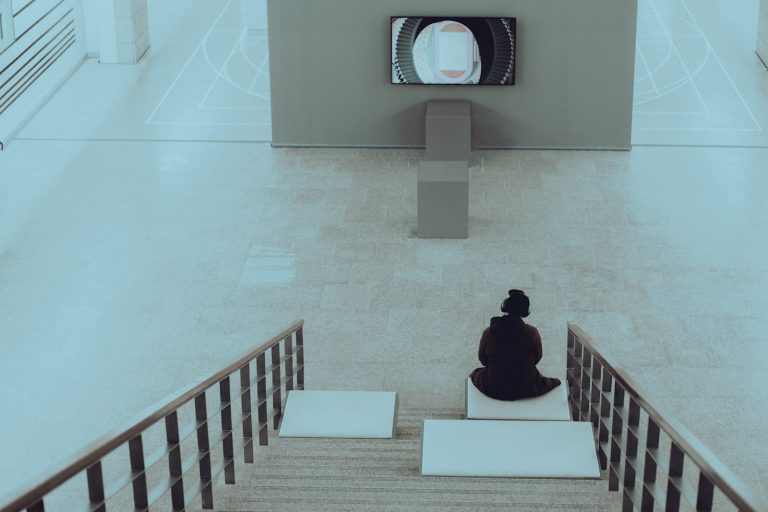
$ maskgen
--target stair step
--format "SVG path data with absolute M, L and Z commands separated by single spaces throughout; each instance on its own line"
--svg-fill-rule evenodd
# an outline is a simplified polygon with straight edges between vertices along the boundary
M 490 478 L 422 477 L 418 475 L 399 476 L 387 475 L 340 475 L 334 476 L 322 475 L 307 481 L 305 476 L 286 473 L 282 474 L 265 475 L 241 482 L 234 489 L 238 492 L 266 488 L 283 488 L 287 489 L 300 488 L 322 489 L 341 488 L 370 489 L 383 487 L 389 490 L 395 489 L 428 489 L 432 491 L 455 490 L 460 489 L 475 493 L 485 492 L 494 493 L 517 493 L 524 489 L 527 492 L 585 494 L 592 496 L 594 492 L 606 489 L 608 484 L 603 480 L 588 481 L 572 480 Z
M 588 509 L 596 505 L 596 492 L 555 492 L 546 488 L 528 489 L 523 485 L 517 486 L 516 492 L 495 492 L 479 489 L 436 489 L 425 486 L 418 488 L 401 488 L 385 485 L 373 488 L 339 487 L 289 487 L 277 485 L 240 490 L 220 499 L 219 508 L 238 510 L 244 509 L 249 510 L 267 501 L 287 503 L 291 502 L 338 503 L 375 503 L 381 505 L 391 503 L 409 503 L 415 508 L 422 504 L 450 504 L 508 506 L 511 510 L 520 507 L 538 507 L 542 510 L 550 509 L 556 506 L 570 507 L 570 509 Z
M 464 409 L 400 409 L 396 439 L 356 439 L 278 438 L 271 433 L 269 447 L 258 447 L 254 464 L 237 463 L 237 484 L 233 486 L 218 482 L 215 487 L 215 510 L 222 512 L 396 512 L 417 510 L 427 512 L 465 512 L 481 510 L 506 510 L 538 512 L 590 512 L 621 509 L 620 494 L 608 492 L 606 480 L 422 477 L 419 469 L 422 426 L 424 418 L 463 419 Z

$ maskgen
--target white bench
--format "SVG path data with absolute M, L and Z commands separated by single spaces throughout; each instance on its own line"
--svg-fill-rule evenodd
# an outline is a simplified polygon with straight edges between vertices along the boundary
M 592 425 L 588 422 L 540 421 L 455 420 L 424 420 L 422 433 L 421 474 L 427 476 L 560 478 L 598 479 L 600 474 Z
M 333 391 L 307 390 L 290 390 L 288 395 L 279 430 L 279 437 L 367 438 L 391 438 L 395 437 L 397 418 L 397 394 L 392 392 Z
M 571 421 L 570 408 L 569 408 L 566 384 L 564 380 L 558 387 L 542 396 L 511 401 L 496 400 L 485 395 L 475 387 L 470 378 L 466 381 L 465 396 L 466 419 L 530 420 Z

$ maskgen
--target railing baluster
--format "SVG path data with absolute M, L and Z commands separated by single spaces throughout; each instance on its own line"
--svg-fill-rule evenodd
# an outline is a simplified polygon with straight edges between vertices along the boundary
M 197 424 L 197 435 L 199 458 L 199 466 L 201 489 L 201 495 L 202 507 L 205 509 L 213 509 L 213 498 L 211 480 L 211 463 L 209 439 L 209 432 L 207 420 L 207 408 L 205 390 L 195 397 L 195 408 Z
M 607 369 L 603 369 L 600 393 L 600 413 L 598 439 L 601 444 L 600 457 L 601 469 L 605 471 L 608 467 L 608 454 L 603 447 L 607 442 L 610 446 L 610 433 L 608 423 L 610 421 L 611 407 L 610 399 L 608 393 L 610 393 L 612 386 L 612 379 L 610 374 Z
M 294 388 L 293 379 L 293 357 L 292 336 L 288 335 L 284 340 L 284 352 L 286 356 L 285 364 L 286 386 L 286 398 L 289 391 Z
M 280 423 L 282 409 L 281 386 L 280 348 L 279 342 L 271 348 L 272 375 L 273 399 L 273 429 L 277 430 Z
M 611 435 L 611 446 L 610 459 L 611 465 L 609 471 L 609 491 L 619 491 L 619 471 L 622 453 L 621 443 L 620 443 L 623 433 L 623 425 L 624 419 L 622 415 L 622 409 L 624 401 L 624 390 L 618 382 L 614 385 L 614 398 Z
M 221 421 L 222 431 L 223 437 L 222 442 L 224 462 L 225 484 L 235 484 L 234 454 L 232 425 L 232 413 L 231 400 L 230 377 L 228 376 L 220 381 Z
M 665 509 L 666 512 L 678 512 L 680 503 L 680 490 L 671 481 L 672 478 L 682 478 L 684 461 L 684 454 L 674 441 L 672 442 L 670 451 L 669 470 L 668 476 L 670 480 L 667 485 L 667 489 Z
M 708 512 L 712 510 L 713 504 L 713 500 L 714 486 L 711 480 L 702 473 L 700 473 L 699 478 L 697 494 L 696 510 Z
M 169 464 L 169 474 L 172 482 L 171 489 L 171 494 L 172 508 L 174 512 L 185 510 L 185 501 L 182 462 L 178 418 L 178 413 L 175 411 L 165 416 L 166 436 L 167 442 L 169 446 L 168 460 Z
M 593 362 L 590 383 L 590 419 L 596 434 L 599 430 L 599 411 L 592 406 L 600 406 L 601 390 L 600 380 L 601 378 L 601 367 L 598 361 L 594 360 Z
M 626 499 L 634 490 L 636 483 L 636 471 L 638 447 L 638 436 L 634 433 L 639 425 L 640 413 L 640 408 L 634 398 L 630 396 L 629 408 L 629 412 L 627 420 L 627 433 L 625 451 L 625 463 L 623 485 L 625 490 L 624 494 Z
M 42 499 L 41 499 L 35 503 L 27 508 L 27 512 L 45 512 L 44 500 Z
M 296 363 L 298 367 L 297 378 L 297 384 L 296 389 L 303 390 L 304 388 L 304 355 L 303 348 L 304 350 L 303 335 L 303 327 L 299 327 L 296 333 Z
M 651 454 L 651 450 L 655 451 L 659 448 L 660 428 L 649 416 L 648 421 L 648 428 L 646 438 L 646 447 L 643 479 L 644 483 L 650 484 L 656 482 L 657 468 L 657 464 Z M 642 511 L 652 511 L 654 507 L 654 503 L 655 499 L 652 493 L 644 486 L 643 490 L 641 508 Z
M 267 405 L 266 382 L 265 354 L 262 353 L 257 356 L 257 395 L 258 411 L 259 433 L 259 442 L 260 446 L 268 446 L 268 433 L 267 426 L 268 422 Z
M 590 420 L 590 393 L 591 379 L 589 370 L 591 369 L 592 359 L 591 353 L 587 350 L 584 351 L 583 361 L 580 378 L 580 392 L 581 396 L 580 405 L 580 419 L 585 420 Z
M 251 386 L 250 377 L 250 361 L 240 368 L 241 396 L 241 408 L 243 416 L 243 422 L 242 426 L 244 442 L 243 449 L 245 463 L 253 463 L 254 457 L 253 443 L 252 439 L 253 435 L 252 418 Z
M 144 457 L 142 437 L 140 433 L 129 441 L 129 449 L 131 469 L 135 475 L 132 483 L 133 487 L 134 505 L 136 509 L 142 510 L 148 508 L 148 496 Z
M 104 503 L 105 497 L 101 460 L 87 468 L 87 480 L 89 495 L 89 499 L 92 506 L 92 512 L 106 512 L 106 507 Z

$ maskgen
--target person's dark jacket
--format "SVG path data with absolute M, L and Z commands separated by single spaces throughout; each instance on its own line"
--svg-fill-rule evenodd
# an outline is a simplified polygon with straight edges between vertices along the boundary
M 493 317 L 488 328 L 484 330 L 480 342 L 478 356 L 484 367 L 475 369 L 471 375 L 472 382 L 482 392 L 492 398 L 503 400 L 513 400 L 543 395 L 559 385 L 561 380 L 542 376 L 536 367 L 542 356 L 542 346 L 540 334 L 536 328 L 525 323 L 520 317 L 506 315 L 501 317 Z

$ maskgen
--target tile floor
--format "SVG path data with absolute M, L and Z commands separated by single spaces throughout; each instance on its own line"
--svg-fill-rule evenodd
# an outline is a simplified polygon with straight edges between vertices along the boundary
M 768 491 L 768 343 L 768 202 L 767 72 L 755 62 L 747 33 L 755 34 L 746 8 L 721 1 L 645 0 L 641 2 L 634 148 L 631 152 L 501 151 L 475 153 L 471 170 L 469 240 L 420 240 L 414 237 L 417 150 L 270 149 L 269 134 L 263 36 L 235 31 L 236 2 L 195 0 L 196 8 L 170 14 L 181 2 L 152 3 L 158 32 L 149 57 L 138 67 L 117 67 L 88 62 L 0 156 L 0 398 L 4 415 L 0 427 L 0 496 L 200 374 L 209 374 L 297 318 L 306 318 L 307 387 L 398 390 L 405 405 L 461 406 L 463 377 L 474 367 L 477 338 L 510 286 L 527 289 L 533 301 L 531 320 L 544 337 L 544 368 L 560 369 L 565 363 L 565 324 L 577 322 L 639 381 L 659 407 L 672 412 L 759 493 Z M 254 110 L 246 125 L 239 107 Z M 213 67 L 198 62 L 207 51 Z

